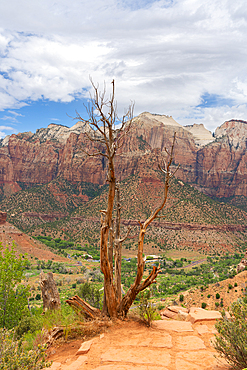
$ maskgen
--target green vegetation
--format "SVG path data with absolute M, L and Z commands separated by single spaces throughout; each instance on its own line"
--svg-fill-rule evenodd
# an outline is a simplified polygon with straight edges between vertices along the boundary
M 246 212 L 247 212 L 247 197 L 246 197 L 242 195 L 240 196 L 234 196 L 226 198 L 214 198 L 215 200 L 226 203 L 233 205 L 238 208 Z
M 48 365 L 45 360 L 45 347 L 41 346 L 34 347 L 33 349 L 29 350 L 26 349 L 21 339 L 15 339 L 14 334 L 14 330 L 10 331 L 6 329 L 0 329 L 0 370 L 21 370 L 38 370 L 43 368 Z
M 101 293 L 100 290 L 97 286 L 96 286 L 87 282 L 85 283 L 80 285 L 80 286 L 77 292 L 78 296 L 80 297 L 94 307 L 101 309 L 103 305 L 102 298 L 103 300 L 103 289 Z
M 222 314 L 222 318 L 216 324 L 216 328 L 219 334 L 215 335 L 215 342 L 214 346 L 221 356 L 225 358 L 227 362 L 231 365 L 233 369 L 237 370 L 241 370 L 247 366 L 247 323 L 246 319 L 247 315 L 247 304 L 242 300 L 238 300 L 237 302 L 233 303 L 231 307 L 230 312 L 231 317 L 228 319 L 224 311 Z
M 243 255 L 237 254 L 231 255 L 226 255 L 221 257 L 209 258 L 202 263 L 192 267 L 186 268 L 186 262 L 183 268 L 177 268 L 177 260 L 166 259 L 164 258 L 161 262 L 161 267 L 163 267 L 157 279 L 157 287 L 155 295 L 164 297 L 179 293 L 180 291 L 184 291 L 194 287 L 201 287 L 201 292 L 210 284 L 219 282 L 235 275 L 235 270 Z M 216 295 L 216 299 L 220 298 L 219 292 Z
M 142 320 L 146 322 L 148 326 L 151 326 L 152 321 L 160 318 L 159 316 L 156 308 L 150 299 L 151 295 L 150 290 L 145 291 L 147 292 L 141 292 L 140 295 L 140 301 L 138 305 L 138 312 Z
M 98 196 L 105 188 L 95 184 L 84 182 L 80 182 L 73 184 L 62 178 L 57 178 L 46 184 L 29 187 L 28 184 L 19 183 L 19 184 L 23 190 L 16 193 L 7 198 L 3 196 L 3 192 L 0 191 L 1 211 L 8 210 L 8 220 L 20 229 L 25 230 L 41 225 L 48 221 L 39 217 L 29 217 L 28 215 L 23 218 L 22 212 L 34 212 L 44 214 L 53 214 L 53 222 L 66 217 L 79 206 L 84 203 L 86 199 L 90 200 Z M 57 194 L 58 192 L 60 196 L 58 199 Z
M 8 198 L 1 199 L 1 207 L 3 211 L 8 209 L 8 220 L 16 226 L 32 235 L 37 235 L 37 231 L 44 236 L 50 236 L 77 243 L 87 243 L 91 245 L 97 244 L 100 225 L 100 210 L 105 209 L 107 190 L 107 186 L 100 187 L 94 184 L 81 182 L 74 184 L 60 178 L 52 181 L 48 184 L 22 190 Z M 165 217 L 164 221 L 174 222 L 219 225 L 226 224 L 246 224 L 246 209 L 237 208 L 235 204 L 224 203 L 220 200 L 214 200 L 201 193 L 189 185 L 180 186 L 177 179 L 173 179 L 169 192 L 168 205 L 161 215 Z M 183 230 L 174 230 L 152 227 L 146 237 L 146 243 L 151 242 L 155 248 L 166 249 L 193 249 L 194 243 L 199 244 L 199 252 L 207 254 L 211 252 L 214 256 L 216 250 L 222 251 L 222 245 L 231 245 L 242 251 L 246 249 L 246 231 L 219 231 L 215 230 L 205 231 L 192 231 L 185 239 Z M 122 209 L 122 219 L 144 219 L 150 212 L 150 208 L 155 207 L 157 202 L 162 196 L 162 183 L 164 179 L 158 171 L 154 184 L 151 180 L 144 181 L 140 176 L 132 175 L 120 182 L 121 193 L 125 200 Z M 23 212 L 37 212 L 43 214 L 53 214 L 52 219 L 46 218 L 23 215 Z M 125 244 L 128 249 L 135 249 L 135 242 L 127 240 Z M 138 187 L 138 199 L 135 197 Z M 132 233 L 136 232 L 135 226 Z M 56 197 L 59 192 L 60 197 Z M 84 202 L 87 197 L 88 201 Z
M 17 256 L 13 248 L 9 250 L 7 247 L 4 251 L 0 243 L 0 327 L 4 327 L 9 329 L 16 326 L 22 315 L 24 310 L 27 305 L 27 299 L 28 295 L 29 287 L 20 283 L 24 275 L 24 272 L 27 262 L 26 258 L 23 256 Z

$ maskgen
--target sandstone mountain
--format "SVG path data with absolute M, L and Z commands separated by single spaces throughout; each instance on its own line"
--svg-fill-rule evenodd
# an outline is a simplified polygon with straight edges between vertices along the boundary
M 180 168 L 176 175 L 181 180 L 192 185 L 197 189 L 211 196 L 222 197 L 242 196 L 247 197 L 247 122 L 236 120 L 227 121 L 217 129 L 214 136 L 201 125 L 196 125 L 183 127 L 170 116 L 151 114 L 145 112 L 134 118 L 131 131 L 116 158 L 117 177 L 120 181 L 131 175 L 147 172 L 157 169 L 157 165 L 164 155 L 166 147 L 170 147 L 174 131 L 177 132 L 176 152 L 174 165 L 180 162 Z M 34 135 L 30 132 L 21 133 L 7 137 L 0 142 L 0 197 L 8 196 L 19 190 L 36 185 L 45 184 L 56 178 L 61 177 L 73 183 L 82 182 L 89 182 L 100 185 L 105 184 L 107 167 L 103 158 L 88 158 L 82 149 L 92 152 L 94 145 L 87 140 L 86 132 L 91 129 L 86 124 L 79 122 L 70 128 L 52 123 L 46 128 L 38 129 Z

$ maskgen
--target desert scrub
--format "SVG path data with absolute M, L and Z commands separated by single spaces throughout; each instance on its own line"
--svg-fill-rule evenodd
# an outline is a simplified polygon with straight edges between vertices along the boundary
M 138 306 L 138 312 L 140 316 L 141 319 L 146 322 L 148 326 L 151 326 L 152 321 L 156 319 L 160 319 L 160 315 L 158 313 L 156 308 L 152 302 L 150 300 L 150 290 L 149 290 L 145 293 L 147 294 L 141 293 L 140 296 L 140 302 Z
M 14 331 L 3 328 L 4 329 L 0 329 L 0 370 L 38 370 L 48 366 L 45 360 L 45 347 L 41 346 L 36 347 L 31 350 L 26 350 L 23 344 L 22 340 L 16 340 L 14 337 Z
M 221 319 L 215 324 L 218 333 L 215 337 L 214 348 L 219 352 L 220 356 L 225 358 L 227 362 L 231 365 L 233 369 L 237 370 L 241 370 L 247 367 L 247 305 L 243 300 L 239 300 L 233 303 L 230 310 L 230 318 L 227 318 L 225 312 L 223 311 Z

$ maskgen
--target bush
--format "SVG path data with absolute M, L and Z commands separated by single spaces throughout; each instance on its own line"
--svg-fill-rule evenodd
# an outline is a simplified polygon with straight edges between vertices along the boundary
M 207 304 L 204 302 L 202 302 L 201 306 L 204 310 L 206 308 Z
M 80 285 L 77 292 L 78 296 L 80 297 L 94 307 L 99 308 L 103 307 L 102 306 L 102 300 L 101 293 L 98 287 L 93 284 L 87 282 L 85 283 Z
M 216 293 L 216 299 L 219 299 L 220 298 L 220 294 L 218 293 Z
M 39 370 L 49 365 L 45 361 L 45 347 L 39 346 L 31 350 L 25 350 L 25 349 L 21 340 L 15 340 L 13 330 L 9 331 L 6 329 L 0 329 L 0 370 L 10 369 L 13 370 L 20 370 L 18 369 L 27 370 Z
M 227 318 L 224 312 L 222 314 L 222 318 L 215 325 L 217 330 L 219 334 L 215 335 L 215 341 L 214 345 L 215 349 L 219 352 L 220 356 L 225 358 L 228 363 L 236 370 L 241 370 L 247 367 L 247 323 L 246 319 L 247 315 L 247 304 L 240 300 L 232 304 L 230 311 L 230 318 Z
M 184 301 L 184 295 L 182 294 L 180 294 L 179 301 L 182 302 Z
M 144 292 L 140 294 L 140 302 L 138 306 L 139 316 L 140 314 L 141 319 L 145 321 L 149 327 L 150 325 L 151 327 L 151 322 L 156 319 L 160 317 L 157 312 L 156 308 L 152 303 L 150 300 L 150 291 L 147 291 L 145 296 Z
M 33 333 L 39 329 L 41 329 L 42 328 L 41 319 L 39 323 L 37 319 L 37 318 L 33 316 L 23 316 L 21 320 L 18 325 L 15 329 L 15 333 L 17 337 L 17 338 L 21 338 L 24 334 L 29 333 L 27 332 Z

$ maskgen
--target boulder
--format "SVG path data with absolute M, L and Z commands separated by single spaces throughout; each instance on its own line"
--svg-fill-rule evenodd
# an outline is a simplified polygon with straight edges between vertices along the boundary
M 245 270 L 245 267 L 247 267 L 247 252 L 246 250 L 244 257 L 241 261 L 237 266 L 237 273 L 241 272 L 241 271 Z

